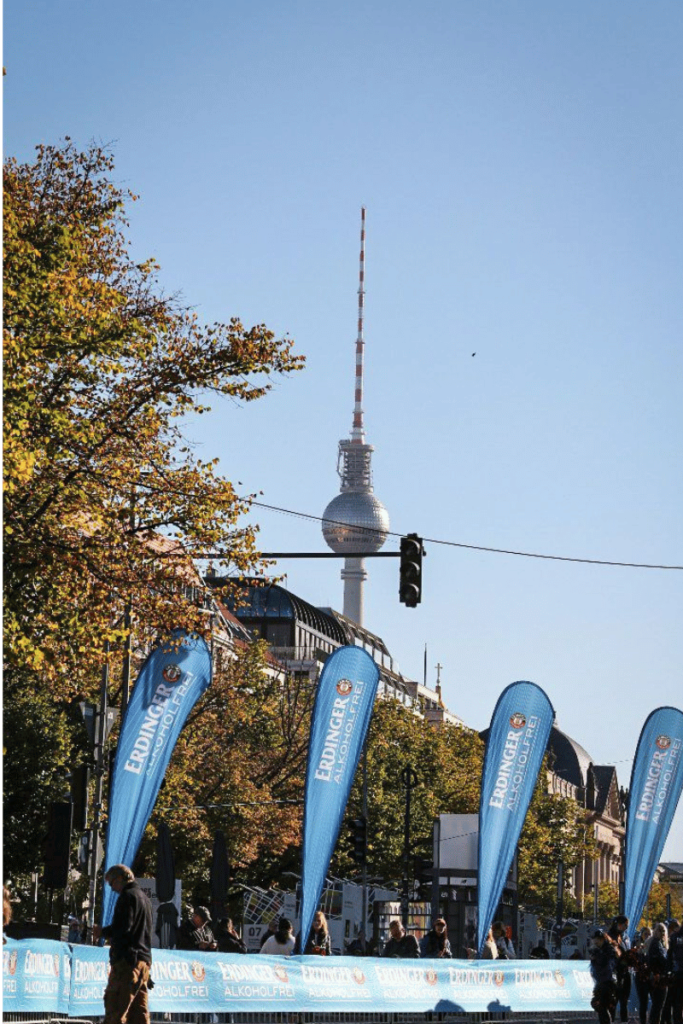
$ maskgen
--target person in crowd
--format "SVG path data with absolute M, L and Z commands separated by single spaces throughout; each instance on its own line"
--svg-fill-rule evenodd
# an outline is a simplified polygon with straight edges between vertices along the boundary
M 319 909 L 314 916 L 311 931 L 304 952 L 305 954 L 314 955 L 328 956 L 332 954 L 331 941 L 327 924 L 326 917 Z
M 401 922 L 397 918 L 390 922 L 389 926 L 390 938 L 385 944 L 382 953 L 382 957 L 387 958 L 397 958 L 420 959 L 420 953 L 418 941 L 415 936 L 407 933 Z
M 498 959 L 498 948 L 492 933 L 492 929 L 490 928 L 485 939 L 481 957 L 478 956 L 478 952 L 475 948 L 469 947 L 466 949 L 468 959 Z
M 515 950 L 512 941 L 508 936 L 506 928 L 502 921 L 495 921 L 492 926 L 491 931 L 492 935 L 497 947 L 499 959 L 516 959 Z
M 247 950 L 246 945 L 240 937 L 235 929 L 231 918 L 227 917 L 222 917 L 217 924 L 215 931 L 215 938 L 219 952 L 225 953 L 246 954 Z
M 346 955 L 353 956 L 362 956 L 366 955 L 366 948 L 365 935 L 363 931 L 362 931 L 347 944 L 345 949 Z
M 452 954 L 447 932 L 447 926 L 446 921 L 442 918 L 436 919 L 432 928 L 424 937 L 420 946 L 421 952 L 421 956 L 429 959 L 438 958 L 452 958 Z
M 182 950 L 215 951 L 218 947 L 211 925 L 211 918 L 209 910 L 203 906 L 197 906 L 193 910 L 189 918 L 182 923 L 178 940 L 178 948 Z
M 666 995 L 669 963 L 668 957 L 669 943 L 668 929 L 662 921 L 654 925 L 651 935 L 644 947 L 649 975 L 649 980 L 651 1004 L 649 1024 L 660 1024 Z
M 92 935 L 96 941 L 102 936 L 110 943 L 110 972 L 104 995 L 105 1016 L 104 1024 L 149 1024 L 148 990 L 151 986 L 150 981 L 152 930 L 152 908 L 148 897 L 137 884 L 131 870 L 122 863 L 109 868 L 105 874 L 105 881 L 118 896 L 114 909 L 112 923 L 106 927 L 94 926 Z
M 273 955 L 278 955 L 288 957 L 292 955 L 295 947 L 295 940 L 293 934 L 293 927 L 291 921 L 285 917 L 281 917 L 278 923 L 278 927 L 275 933 L 266 939 L 260 950 L 260 954 Z
M 550 955 L 543 940 L 539 939 L 537 945 L 531 949 L 529 955 L 530 959 L 541 959 L 546 960 L 550 959 Z
M 3 932 L 10 923 L 12 918 L 12 909 L 9 890 L 6 886 L 3 886 Z M 3 944 L 6 944 L 6 939 L 3 933 Z
M 620 951 L 615 941 L 611 939 L 607 933 L 597 929 L 592 936 L 592 945 L 589 950 L 590 971 L 594 984 L 593 997 L 590 1004 L 597 1013 L 600 1024 L 613 1024 L 617 1002 L 617 961 L 620 955 Z
M 636 937 L 632 946 L 634 977 L 634 983 L 637 995 L 639 1024 L 647 1024 L 647 1014 L 650 995 L 649 976 L 645 946 L 652 933 L 650 927 L 643 927 Z
M 631 988 L 630 956 L 624 955 L 630 951 L 630 942 L 627 932 L 629 920 L 625 915 L 618 915 L 613 921 L 608 932 L 609 937 L 615 942 L 621 952 L 617 962 L 617 1002 L 619 1010 L 620 1021 L 624 1024 L 628 1021 L 628 1004 Z
M 68 919 L 68 926 L 67 942 L 71 944 L 80 944 L 82 940 L 82 921 L 75 915 L 70 915 Z
M 667 954 L 669 977 L 669 984 L 666 990 L 664 1005 L 662 1011 L 662 1024 L 683 1024 L 683 928 L 677 919 L 671 919 L 668 924 L 669 949 Z
M 273 918 L 268 924 L 267 929 L 261 937 L 260 942 L 260 947 L 262 948 L 266 941 L 277 932 L 279 924 L 279 918 Z

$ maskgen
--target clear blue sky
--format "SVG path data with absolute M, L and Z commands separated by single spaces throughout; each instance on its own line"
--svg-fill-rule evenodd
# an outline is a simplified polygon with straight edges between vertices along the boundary
M 389 510 L 393 530 L 462 543 L 584 558 L 683 565 L 681 460 L 683 288 L 682 130 L 683 8 L 678 0 L 549 3 L 545 0 L 329 3 L 311 2 L 5 0 L 5 153 L 30 160 L 34 145 L 68 135 L 84 147 L 92 138 L 114 144 L 118 177 L 142 197 L 130 213 L 133 251 L 158 258 L 165 290 L 180 291 L 207 321 L 238 315 L 292 336 L 308 367 L 256 406 L 216 403 L 210 417 L 187 426 L 205 457 L 219 456 L 224 473 L 274 505 L 319 516 L 337 491 L 336 446 L 351 430 L 360 206 L 367 205 L 366 428 L 374 453 L 375 492 Z M 375 560 L 366 589 L 366 625 L 385 639 L 405 674 L 421 678 L 425 642 L 432 685 L 440 661 L 447 704 L 475 728 L 486 727 L 500 690 L 516 678 L 541 684 L 555 705 L 558 725 L 585 746 L 597 763 L 616 763 L 621 785 L 627 785 L 638 735 L 648 712 L 664 703 L 682 707 L 683 573 L 548 562 L 427 544 L 423 605 L 413 611 L 398 604 L 396 561 Z M 263 550 L 325 550 L 318 523 L 257 509 Z M 282 562 L 291 589 L 315 604 L 342 607 L 338 562 Z M 683 810 L 680 806 L 664 859 L 683 861 Z

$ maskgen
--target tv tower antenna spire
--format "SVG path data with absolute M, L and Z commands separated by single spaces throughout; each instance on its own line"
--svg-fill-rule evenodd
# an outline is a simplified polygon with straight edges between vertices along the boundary
M 353 421 L 351 436 L 352 441 L 364 443 L 365 439 L 363 420 L 364 352 L 364 310 L 365 288 L 365 223 L 366 209 L 361 207 L 361 225 L 359 271 L 358 306 L 358 319 L 356 349 L 356 362 L 355 395 Z
M 363 585 L 367 576 L 364 559 L 358 554 L 376 552 L 384 545 L 389 529 L 389 517 L 386 509 L 373 493 L 371 459 L 374 448 L 365 442 L 363 402 L 364 368 L 365 233 L 365 207 L 361 208 L 361 238 L 358 301 L 358 324 L 356 346 L 355 392 L 353 420 L 350 438 L 339 442 L 337 470 L 341 479 L 340 493 L 328 504 L 323 517 L 322 528 L 325 541 L 335 552 L 347 555 L 341 575 L 344 582 L 344 615 L 361 625 L 363 617 Z

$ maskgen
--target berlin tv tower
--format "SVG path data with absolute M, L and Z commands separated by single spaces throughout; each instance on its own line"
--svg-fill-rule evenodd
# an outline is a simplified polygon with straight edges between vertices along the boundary
M 344 582 L 343 614 L 361 626 L 363 622 L 363 585 L 367 577 L 364 559 L 358 554 L 378 552 L 385 542 L 389 529 L 389 517 L 386 508 L 373 494 L 371 459 L 374 447 L 366 443 L 363 421 L 364 338 L 363 334 L 365 262 L 365 208 L 362 208 L 358 304 L 358 330 L 356 344 L 355 398 L 352 428 L 350 438 L 339 442 L 337 471 L 341 480 L 340 493 L 327 506 L 323 515 L 322 530 L 326 543 L 337 553 L 346 555 L 341 575 Z

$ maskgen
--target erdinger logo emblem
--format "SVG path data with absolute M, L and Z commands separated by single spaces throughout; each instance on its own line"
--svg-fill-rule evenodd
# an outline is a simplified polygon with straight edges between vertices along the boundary
M 565 978 L 559 970 L 554 971 L 554 977 L 556 982 L 560 987 L 564 987 L 565 983 Z
M 202 982 L 205 978 L 205 970 L 203 966 L 200 962 L 193 961 L 191 965 L 191 972 L 194 979 L 198 982 Z
M 357 967 L 353 969 L 352 974 L 354 980 L 357 984 L 361 985 L 365 984 L 366 979 L 364 974 L 361 969 Z
M 432 969 L 427 969 L 425 976 L 426 982 L 430 985 L 436 985 L 438 981 L 438 976 L 436 971 Z
M 669 748 L 671 744 L 671 740 L 668 736 L 664 735 L 659 735 L 656 740 L 656 744 L 659 749 L 664 750 Z
M 510 721 L 510 725 L 515 729 L 523 729 L 526 723 L 526 719 L 524 715 L 520 712 L 516 712 L 511 716 Z
M 353 686 L 352 682 L 347 679 L 341 679 L 336 685 L 336 689 L 338 693 L 342 696 L 346 696 L 352 692 Z
M 163 670 L 162 674 L 165 681 L 173 684 L 178 682 L 182 674 L 180 667 L 174 664 L 168 664 Z
M 504 977 L 503 972 L 497 971 L 493 973 L 493 980 L 495 985 L 499 987 L 504 984 Z
M 18 952 L 14 949 L 9 955 L 7 967 L 10 975 L 14 975 L 16 971 L 18 960 Z
M 284 966 L 276 965 L 273 970 L 276 976 L 280 980 L 284 983 L 287 983 L 289 979 L 287 971 Z
M 55 975 L 59 977 L 60 971 L 60 958 L 58 954 L 53 954 L 53 970 Z

